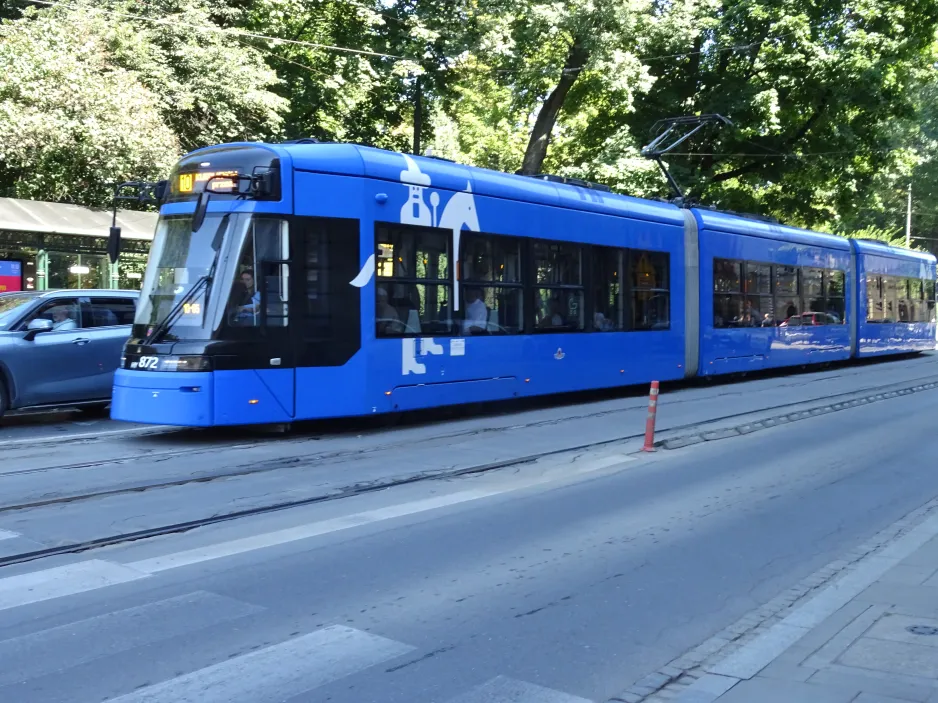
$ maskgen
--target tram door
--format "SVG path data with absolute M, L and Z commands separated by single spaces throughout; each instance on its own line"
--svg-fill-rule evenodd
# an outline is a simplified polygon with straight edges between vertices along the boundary
M 247 305 L 241 308 L 253 313 L 252 323 L 260 328 L 253 366 L 263 388 L 276 402 L 288 417 L 295 417 L 295 376 L 296 356 L 290 321 L 291 305 L 291 264 L 290 223 L 287 219 L 256 217 L 253 223 L 251 239 L 246 243 L 240 269 Z

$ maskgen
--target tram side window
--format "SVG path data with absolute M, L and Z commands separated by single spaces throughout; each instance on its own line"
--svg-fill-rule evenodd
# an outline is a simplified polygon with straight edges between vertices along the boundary
M 376 333 L 380 337 L 427 334 L 438 335 L 452 334 L 456 329 L 451 311 L 452 303 L 450 231 L 420 227 L 401 227 L 379 226 L 376 230 Z
M 246 236 L 231 295 L 229 318 L 231 325 L 239 327 L 256 327 L 262 324 L 271 327 L 282 327 L 287 326 L 289 294 L 289 241 L 287 221 L 277 218 L 254 217 Z
M 925 299 L 927 307 L 927 322 L 936 322 L 936 296 L 936 284 L 934 280 L 925 280 Z
M 816 268 L 803 268 L 801 272 L 803 304 L 802 310 L 806 319 L 809 312 L 820 313 L 825 312 L 824 288 L 823 284 L 824 270 Z M 826 324 L 824 315 L 814 315 L 815 324 Z
M 620 331 L 626 329 L 626 321 L 625 298 L 622 284 L 626 277 L 625 270 L 627 253 L 623 250 L 609 247 L 595 246 L 592 249 L 592 287 L 593 317 L 591 329 L 595 331 Z
M 775 309 L 771 283 L 771 265 L 747 262 L 744 265 L 744 287 L 746 295 L 743 311 L 743 315 L 740 326 L 773 326 L 775 322 Z
M 908 280 L 909 296 L 909 313 L 910 321 L 915 322 L 923 322 L 927 320 L 927 310 L 923 298 L 924 281 L 916 278 L 911 278 Z
M 461 332 L 466 335 L 493 334 L 519 334 L 524 330 L 521 242 L 514 238 L 464 233 L 461 238 L 462 252 L 460 258 L 460 292 L 461 296 L 459 317 Z
M 774 324 L 774 302 L 771 283 L 771 265 L 722 259 L 714 259 L 714 328 L 754 327 Z
M 742 319 L 744 307 L 744 297 L 742 287 L 742 262 L 723 259 L 714 259 L 713 272 L 714 307 L 713 316 L 713 327 L 718 328 L 738 327 L 738 321 Z
M 582 266 L 582 247 L 573 244 L 541 240 L 532 243 L 535 273 L 535 300 L 536 330 L 544 332 L 566 332 L 583 330 L 585 320 Z
M 898 318 L 898 310 L 899 288 L 896 276 L 882 276 L 882 281 L 884 312 L 883 322 L 890 323 L 896 322 Z
M 783 322 L 800 315 L 801 298 L 798 283 L 798 267 L 778 266 L 774 268 L 776 272 L 775 293 L 775 303 L 779 322 Z
M 882 279 L 879 275 L 867 274 L 866 279 L 867 305 L 867 323 L 880 323 L 884 321 L 884 308 Z
M 827 314 L 831 317 L 830 324 L 846 324 L 845 287 L 845 272 L 838 270 L 826 270 L 825 275 L 826 309 Z
M 908 323 L 912 321 L 912 309 L 909 292 L 909 280 L 901 277 L 896 277 L 897 293 L 897 313 L 899 322 Z
M 669 256 L 668 252 L 660 252 L 637 250 L 629 250 L 629 265 L 631 284 L 630 307 L 632 316 L 630 330 L 637 330 L 657 331 L 670 329 L 670 287 Z

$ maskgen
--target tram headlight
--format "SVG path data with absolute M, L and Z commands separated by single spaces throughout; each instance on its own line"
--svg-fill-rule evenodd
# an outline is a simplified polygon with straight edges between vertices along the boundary
M 172 355 L 161 357 L 160 370 L 165 371 L 194 372 L 192 371 L 208 371 L 212 370 L 212 362 L 210 357 L 202 356 L 180 355 Z

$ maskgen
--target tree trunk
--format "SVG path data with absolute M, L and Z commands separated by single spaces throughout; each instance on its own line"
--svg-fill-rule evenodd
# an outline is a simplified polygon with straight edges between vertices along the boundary
M 528 143 L 520 172 L 525 175 L 533 175 L 540 173 L 547 151 L 552 130 L 569 91 L 576 80 L 589 56 L 588 50 L 584 48 L 581 40 L 576 39 L 570 48 L 563 72 L 556 86 L 545 101 L 539 112 Z

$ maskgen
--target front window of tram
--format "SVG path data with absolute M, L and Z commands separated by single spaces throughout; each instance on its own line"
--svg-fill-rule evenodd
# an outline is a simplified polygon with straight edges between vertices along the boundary
M 287 222 L 279 218 L 247 215 L 208 215 L 198 231 L 193 233 L 189 216 L 160 219 L 135 322 L 137 336 L 151 342 L 218 338 L 218 329 L 286 325 L 288 298 L 288 239 Z
M 192 232 L 192 216 L 170 216 L 159 220 L 135 321 L 140 336 L 150 336 L 160 325 L 168 323 L 159 337 L 170 340 L 206 338 L 205 323 L 208 306 L 211 300 L 212 279 L 217 272 L 223 244 L 236 216 L 212 214 L 207 216 L 197 232 Z

